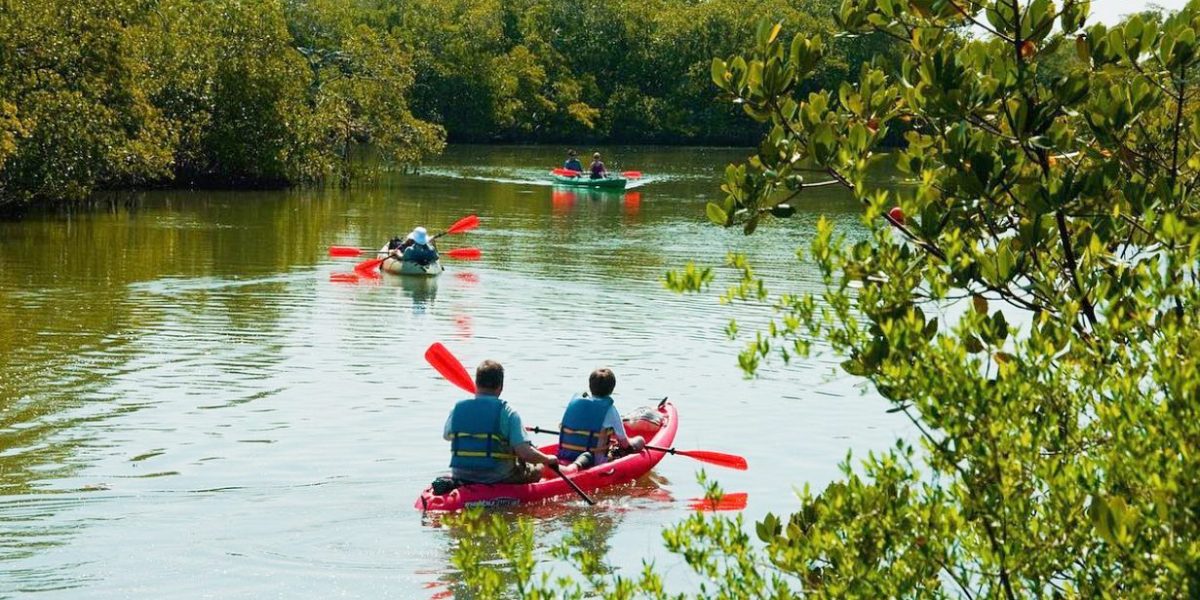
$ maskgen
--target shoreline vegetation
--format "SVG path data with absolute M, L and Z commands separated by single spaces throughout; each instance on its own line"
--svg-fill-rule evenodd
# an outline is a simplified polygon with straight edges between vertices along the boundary
M 39 203 L 79 202 L 97 191 L 165 187 L 272 188 L 311 183 L 345 183 L 367 174 L 352 160 L 357 150 L 370 145 L 385 163 L 407 169 L 440 152 L 446 143 L 617 143 L 742 145 L 756 143 L 764 132 L 737 108 L 719 99 L 708 76 L 711 57 L 735 52 L 761 16 L 784 20 L 814 35 L 834 29 L 835 0 L 814 0 L 800 4 L 779 0 L 690 2 L 686 0 L 630 0 L 572 5 L 545 0 L 419 1 L 370 0 L 349 3 L 327 0 L 106 0 L 81 4 L 68 0 L 15 0 L 0 10 L 0 212 Z M 881 36 L 838 39 L 826 64 L 805 84 L 817 89 L 845 79 L 892 45 Z

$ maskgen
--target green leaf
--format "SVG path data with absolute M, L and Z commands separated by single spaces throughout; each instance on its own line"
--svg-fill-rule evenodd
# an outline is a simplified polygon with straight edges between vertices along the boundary
M 843 361 L 840 365 L 848 374 L 856 376 L 864 376 L 868 374 L 869 370 L 861 361 L 853 359 L 848 359 Z
M 776 23 L 771 30 L 766 43 L 771 43 L 775 41 L 780 32 L 782 28 L 782 23 Z
M 723 226 L 729 225 L 728 216 L 724 209 L 712 202 L 709 202 L 706 206 L 706 213 L 709 220 L 715 224 Z
M 922 332 L 924 337 L 927 341 L 931 341 L 937 334 L 939 326 L 939 322 L 937 317 L 935 317 L 928 321 L 925 325 Z
M 1003 312 L 997 310 L 992 316 L 992 324 L 994 331 L 994 337 L 997 342 L 1002 342 L 1008 337 L 1009 331 L 1008 324 Z
M 728 82 L 727 78 L 728 74 L 728 68 L 725 62 L 718 58 L 714 58 L 711 67 L 711 73 L 712 79 L 715 85 L 722 89 L 728 89 Z

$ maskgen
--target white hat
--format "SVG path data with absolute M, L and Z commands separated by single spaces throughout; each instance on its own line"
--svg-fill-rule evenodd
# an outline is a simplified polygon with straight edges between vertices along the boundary
M 408 237 L 418 244 L 427 245 L 429 241 L 429 237 L 425 228 L 423 227 L 416 227 Z

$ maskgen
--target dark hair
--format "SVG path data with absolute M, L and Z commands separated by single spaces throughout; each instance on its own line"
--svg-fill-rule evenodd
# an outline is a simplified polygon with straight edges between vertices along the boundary
M 573 156 L 577 155 L 577 154 L 576 150 L 572 149 L 570 149 L 568 150 L 568 154 L 569 156 Z
M 477 388 L 495 389 L 503 387 L 504 375 L 504 369 L 500 363 L 490 360 L 484 360 L 477 368 L 475 381 Z
M 600 368 L 591 373 L 589 379 L 589 386 L 592 396 L 597 397 L 611 395 L 616 385 L 616 379 L 614 374 L 610 369 L 604 368 Z

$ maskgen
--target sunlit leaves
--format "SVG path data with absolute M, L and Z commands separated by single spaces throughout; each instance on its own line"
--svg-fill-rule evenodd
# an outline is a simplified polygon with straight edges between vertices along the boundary
M 881 473 L 906 455 L 896 452 L 867 458 L 870 483 L 848 477 L 810 498 L 792 518 L 794 533 L 771 516 L 756 529 L 771 548 L 788 548 L 773 558 L 814 590 L 847 591 L 879 571 L 888 573 L 873 592 L 893 596 L 916 588 L 895 567 L 900 557 L 919 556 L 920 567 L 941 573 L 933 587 L 977 596 L 1041 594 L 1050 578 L 1082 596 L 1121 592 L 1155 595 L 1165 580 L 1177 591 L 1190 584 L 1173 566 L 1200 561 L 1197 518 L 1163 509 L 1199 487 L 1196 464 L 1176 448 L 1195 450 L 1197 420 L 1177 408 L 1192 405 L 1198 388 L 1200 219 L 1200 107 L 1197 100 L 1196 6 L 1168 16 L 1147 13 L 1111 27 L 1085 25 L 1088 2 L 963 2 L 847 1 L 838 17 L 855 32 L 882 32 L 908 41 L 907 57 L 829 92 L 772 94 L 756 79 L 739 76 L 741 65 L 767 64 L 779 50 L 759 39 L 751 53 L 721 60 L 724 93 L 773 125 L 754 157 L 726 171 L 722 212 L 736 222 L 752 221 L 788 189 L 802 203 L 804 186 L 788 188 L 783 178 L 790 168 L 824 172 L 858 200 L 873 237 L 847 246 L 821 218 L 807 257 L 822 276 L 824 292 L 779 295 L 774 320 L 738 356 L 743 369 L 760 370 L 771 355 L 789 359 L 790 345 L 820 339 L 832 348 L 844 373 L 870 381 L 881 396 L 916 425 L 935 483 L 900 491 Z M 954 525 L 923 536 L 918 555 L 906 554 L 908 529 L 894 523 L 849 519 L 878 491 L 895 500 L 872 514 L 909 507 L 926 516 L 955 514 Z M 892 190 L 873 181 L 862 165 L 888 151 L 908 184 Z M 898 122 L 909 128 L 900 149 L 881 148 L 875 132 Z M 883 219 L 893 205 L 901 206 L 908 219 Z M 973 34 L 959 37 L 953 25 L 971 21 Z M 848 553 L 843 540 L 871 541 Z M 875 551 L 891 558 L 872 571 Z M 1075 46 L 1053 32 L 1056 21 Z M 1155 535 L 1142 522 L 1153 514 Z

